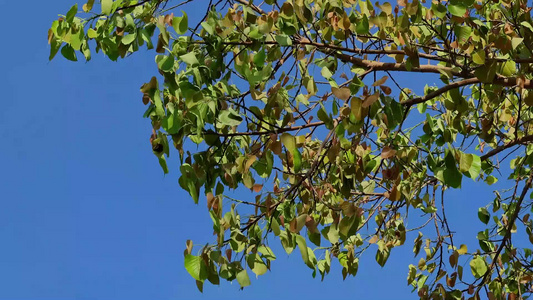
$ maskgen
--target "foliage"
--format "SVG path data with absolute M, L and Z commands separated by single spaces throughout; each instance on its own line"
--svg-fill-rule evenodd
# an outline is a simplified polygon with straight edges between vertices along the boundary
M 142 48 L 155 49 L 159 73 L 140 88 L 153 129 L 150 144 L 166 174 L 171 145 L 179 151 L 181 177 L 178 184 L 197 202 L 205 197 L 217 240 L 212 244 L 194 249 L 190 240 L 185 251 L 185 267 L 202 291 L 204 281 L 219 284 L 220 279 L 235 280 L 243 287 L 250 284 L 249 274 L 264 275 L 277 257 L 268 245 L 268 238 L 277 237 L 289 255 L 296 247 L 314 276 L 325 277 L 335 260 L 342 266 L 343 277 L 356 275 L 360 257 L 373 250 L 378 265 L 385 265 L 393 249 L 405 244 L 407 236 L 415 235 L 412 251 L 421 258 L 417 265 L 408 265 L 408 281 L 421 298 L 442 299 L 481 298 L 498 299 L 526 297 L 532 292 L 533 271 L 531 248 L 513 246 L 513 241 L 533 240 L 529 189 L 533 180 L 532 111 L 533 24 L 526 0 L 458 0 L 440 1 L 398 0 L 394 3 L 374 3 L 369 0 L 266 0 L 260 4 L 239 0 L 213 2 L 156 0 L 101 0 L 100 7 L 90 0 L 80 10 L 76 5 L 53 23 L 48 35 L 52 59 L 58 52 L 73 62 L 81 56 L 90 61 L 93 49 L 113 60 L 124 58 Z M 445 192 L 481 181 L 488 186 L 508 176 L 505 188 L 477 212 L 482 227 L 476 247 L 454 243 L 453 224 L 447 223 Z M 194 24 L 182 8 L 191 10 L 203 4 L 207 11 L 199 24 Z M 230 198 L 232 189 L 249 188 L 256 196 L 251 201 Z M 410 72 L 410 80 L 400 78 Z M 411 82 L 420 79 L 425 86 Z

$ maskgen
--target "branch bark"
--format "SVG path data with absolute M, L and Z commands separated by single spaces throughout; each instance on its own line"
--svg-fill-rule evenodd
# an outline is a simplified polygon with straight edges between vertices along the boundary
M 486 160 L 491 157 L 503 151 L 516 145 L 527 143 L 533 141 L 533 135 L 528 135 L 505 144 L 501 146 L 497 147 L 492 150 L 481 156 L 481 160 Z

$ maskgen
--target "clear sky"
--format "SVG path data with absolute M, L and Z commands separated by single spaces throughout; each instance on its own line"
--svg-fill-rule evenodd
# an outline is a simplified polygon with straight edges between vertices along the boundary
M 406 283 L 408 264 L 417 262 L 409 245 L 394 249 L 385 268 L 381 268 L 374 260 L 375 249 L 361 262 L 358 275 L 343 281 L 337 263 L 323 283 L 313 277 L 296 250 L 289 258 L 279 246 L 279 241 L 272 239 L 278 259 L 272 264 L 272 271 L 256 280 L 252 277 L 252 285 L 240 292 L 238 283 L 222 282 L 219 287 L 206 284 L 203 295 L 197 291 L 195 283 L 183 266 L 183 251 L 187 238 L 200 245 L 212 241 L 212 225 L 203 199 L 197 206 L 176 182 L 179 175 L 175 152 L 171 153 L 170 174 L 164 176 L 150 147 L 149 138 L 151 132 L 149 120 L 141 118 L 145 108 L 142 104 L 139 87 L 157 72 L 153 52 L 140 51 L 127 60 L 112 62 L 95 53 L 90 63 L 67 61 L 58 55 L 54 61 L 48 62 L 47 30 L 59 13 L 66 13 L 76 0 L 32 1 L 16 1 L 0 0 L 0 8 L 4 15 L 0 56 L 0 80 L 2 108 L 0 112 L 0 299 L 152 299 L 270 299 L 275 296 L 284 299 L 354 298 L 359 299 L 411 299 L 416 297 Z M 493 197 L 490 188 L 465 178 L 463 191 L 450 192 L 448 208 L 453 229 L 459 231 L 457 238 L 462 243 L 470 242 L 480 228 L 476 215 L 477 208 Z M 186 12 L 195 15 L 189 5 Z M 407 238 L 412 242 L 416 233 Z M 413 78 L 402 78 L 406 83 Z

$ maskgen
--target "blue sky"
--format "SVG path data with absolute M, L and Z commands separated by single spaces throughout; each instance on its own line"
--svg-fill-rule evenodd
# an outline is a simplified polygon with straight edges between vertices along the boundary
M 145 108 L 142 104 L 139 87 L 157 71 L 153 53 L 143 50 L 126 60 L 114 63 L 95 53 L 90 63 L 73 63 L 59 57 L 48 63 L 47 29 L 59 13 L 65 13 L 76 2 L 72 0 L 32 1 L 24 9 L 19 1 L 0 0 L 0 7 L 4 13 L 3 45 L 0 50 L 0 80 L 3 107 L 0 111 L 0 189 L 2 193 L 0 212 L 0 299 L 231 299 L 238 298 L 269 299 L 273 297 L 314 299 L 326 297 L 354 297 L 378 299 L 403 299 L 416 297 L 406 283 L 408 263 L 416 263 L 409 246 L 394 249 L 385 269 L 374 262 L 374 250 L 361 262 L 358 276 L 343 281 L 340 270 L 336 264 L 324 282 L 312 278 L 310 270 L 304 265 L 297 250 L 289 258 L 279 246 L 279 241 L 272 240 L 278 259 L 272 264 L 272 271 L 252 282 L 251 286 L 241 291 L 237 283 L 222 282 L 221 286 L 206 285 L 202 295 L 197 291 L 194 281 L 183 268 L 183 249 L 188 238 L 201 245 L 213 241 L 211 223 L 203 200 L 198 206 L 177 185 L 178 171 L 175 151 L 168 176 L 164 176 L 150 147 L 148 140 L 151 132 L 149 120 L 141 118 Z M 474 183 L 468 180 L 468 187 L 460 191 L 450 192 L 448 205 L 454 229 L 461 231 L 457 237 L 470 242 L 480 228 L 476 218 L 476 209 L 493 196 L 483 183 Z M 405 83 L 413 78 L 401 78 Z

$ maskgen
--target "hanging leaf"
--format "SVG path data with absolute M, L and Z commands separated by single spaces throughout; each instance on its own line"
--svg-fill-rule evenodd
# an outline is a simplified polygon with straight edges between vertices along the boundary
M 112 10 L 113 0 L 101 0 L 101 4 L 102 14 L 107 15 L 109 15 L 110 14 Z
M 243 288 L 249 286 L 251 283 L 248 274 L 246 270 L 242 270 L 238 272 L 236 276 L 237 281 L 240 285 Z
M 198 256 L 194 256 L 190 254 L 186 255 L 184 261 L 185 267 L 189 274 L 195 279 L 199 281 L 203 281 L 208 278 L 207 277 L 207 270 L 204 262 L 202 258 Z
M 485 274 L 488 270 L 488 268 L 487 263 L 486 263 L 484 258 L 480 256 L 476 256 L 475 258 L 470 261 L 470 265 L 472 273 L 473 274 L 475 278 L 480 278 L 485 275 Z
M 183 16 L 181 17 L 174 17 L 172 20 L 172 25 L 174 29 L 176 32 L 177 33 L 181 35 L 186 33 L 188 29 L 188 19 L 187 15 L 183 10 L 182 12 Z

